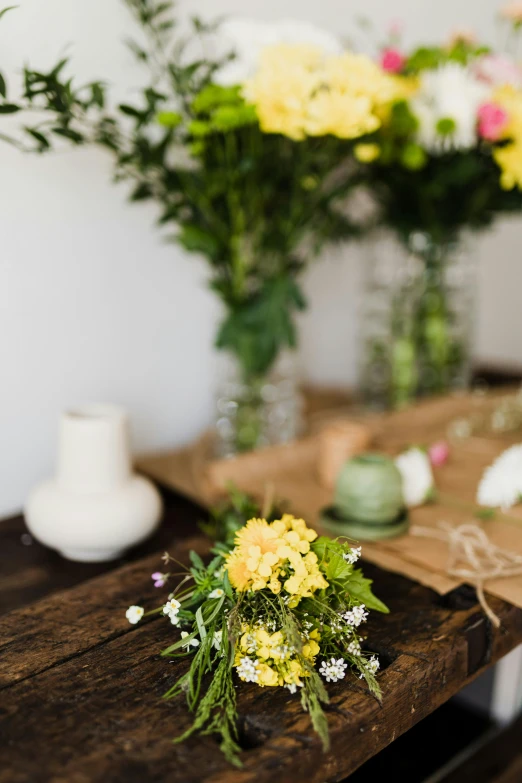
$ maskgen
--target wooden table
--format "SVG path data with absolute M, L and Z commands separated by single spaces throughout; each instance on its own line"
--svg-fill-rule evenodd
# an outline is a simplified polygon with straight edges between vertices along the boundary
M 181 498 L 168 494 L 163 527 L 154 538 L 123 561 L 111 564 L 86 565 L 70 563 L 25 537 L 22 518 L 0 523 L 0 775 L 0 783 L 103 783 L 316 783 L 341 780 L 452 696 L 485 669 L 522 641 L 522 611 L 493 598 L 491 602 L 502 621 L 502 629 L 494 631 L 479 609 L 472 590 L 464 586 L 443 598 L 414 582 L 366 563 L 365 570 L 375 581 L 375 590 L 392 608 L 388 617 L 373 613 L 367 625 L 368 648 L 379 654 L 383 670 L 379 677 L 384 696 L 381 707 L 354 676 L 329 687 L 331 701 L 328 710 L 333 750 L 324 756 L 297 699 L 284 690 L 241 685 L 238 700 L 244 767 L 240 771 L 226 765 L 212 737 L 198 738 L 176 747 L 170 741 L 190 723 L 183 701 L 163 702 L 160 696 L 186 666 L 186 662 L 171 663 L 157 654 L 173 639 L 172 625 L 158 616 L 136 627 L 129 625 L 123 615 L 129 604 L 156 605 L 164 595 L 152 587 L 150 573 L 160 567 L 159 555 L 166 549 L 185 561 L 190 546 L 204 552 L 208 543 L 198 535 L 196 523 L 202 512 Z

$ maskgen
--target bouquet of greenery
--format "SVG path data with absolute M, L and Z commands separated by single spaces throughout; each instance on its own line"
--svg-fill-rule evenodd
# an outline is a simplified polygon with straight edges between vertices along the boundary
M 163 605 L 146 614 L 161 613 L 180 631 L 180 637 L 161 653 L 169 657 L 191 657 L 190 667 L 164 696 L 169 699 L 184 694 L 195 719 L 191 728 L 175 741 L 180 742 L 195 732 L 220 735 L 222 751 L 232 763 L 239 764 L 235 678 L 262 687 L 284 687 L 292 693 L 300 693 L 301 702 L 327 749 L 328 745 L 328 728 L 322 705 L 329 701 L 323 681 L 336 682 L 345 678 L 348 666 L 356 671 L 376 697 L 380 699 L 380 690 L 375 676 L 380 666 L 377 657 L 362 652 L 360 628 L 370 609 L 387 612 L 387 607 L 372 594 L 370 581 L 354 565 L 360 555 L 360 548 L 353 548 L 343 540 L 320 537 L 301 519 L 286 514 L 271 522 L 255 517 L 237 530 L 233 541 L 216 543 L 212 551 L 214 558 L 206 566 L 197 554 L 191 553 L 192 568 L 183 570 L 184 576 Z M 126 614 L 129 623 L 138 623 L 145 613 L 141 606 L 130 606 Z M 171 577 L 169 573 L 156 572 L 152 577 L 159 588 Z M 242 513 L 245 499 L 236 498 L 235 513 Z M 167 564 L 173 560 L 166 554 L 164 559 Z
M 382 108 L 395 97 L 395 82 L 368 58 L 343 51 L 336 37 L 303 22 L 283 22 L 272 25 L 235 20 L 210 26 L 195 18 L 190 36 L 174 35 L 176 25 L 171 2 L 162 0 L 124 0 L 142 29 L 143 42 L 129 41 L 132 52 L 149 71 L 150 81 L 138 101 L 108 110 L 109 91 L 102 81 L 78 87 L 64 75 L 66 60 L 47 73 L 25 68 L 25 92 L 18 103 L 5 101 L 0 111 L 43 110 L 43 120 L 26 124 L 24 131 L 41 153 L 50 149 L 57 137 L 78 144 L 98 144 L 113 154 L 116 180 L 129 180 L 133 185 L 131 200 L 154 199 L 161 208 L 160 224 L 175 227 L 175 238 L 185 249 L 205 255 L 210 269 L 210 285 L 224 303 L 225 314 L 215 343 L 238 361 L 241 382 L 254 385 L 270 371 L 282 348 L 296 346 L 295 313 L 306 305 L 298 279 L 308 259 L 317 254 L 323 244 L 354 235 L 355 228 L 342 206 L 352 185 L 350 157 L 353 141 L 379 128 Z M 238 437 L 237 449 L 255 446 L 260 432 L 251 426 L 246 442 Z M 207 42 L 204 55 L 195 51 L 199 39 Z
M 396 34 L 381 51 L 380 66 L 394 77 L 403 92 L 359 158 L 365 167 L 367 181 L 380 207 L 380 222 L 391 229 L 410 257 L 418 260 L 424 276 L 415 293 L 416 305 L 407 301 L 408 292 L 399 295 L 392 309 L 393 334 L 388 349 L 380 342 L 369 348 L 379 356 L 387 350 L 392 381 L 391 402 L 401 404 L 420 391 L 438 392 L 451 385 L 452 371 L 459 377 L 459 365 L 467 360 L 467 349 L 460 324 L 452 324 L 453 312 L 445 285 L 446 267 L 460 250 L 458 246 L 465 229 L 475 231 L 489 227 L 498 214 L 521 211 L 522 205 L 522 70 L 510 55 L 495 53 L 488 47 L 467 36 L 456 36 L 446 45 L 415 48 L 410 54 L 402 50 Z M 427 366 L 426 384 L 423 389 L 422 366 Z M 453 339 L 452 331 L 462 334 Z

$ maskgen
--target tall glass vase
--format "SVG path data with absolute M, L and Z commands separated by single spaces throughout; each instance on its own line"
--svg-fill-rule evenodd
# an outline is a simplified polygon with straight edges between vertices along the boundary
M 366 288 L 364 296 L 361 343 L 361 390 L 364 401 L 371 406 L 379 408 L 404 406 L 419 397 L 465 388 L 470 381 L 471 353 L 475 307 L 476 273 L 473 236 L 464 234 L 458 241 L 436 242 L 428 233 L 412 232 L 403 243 L 389 232 L 382 232 L 369 243 L 366 271 Z
M 296 357 L 290 353 L 283 353 L 266 375 L 245 378 L 237 361 L 229 354 L 222 353 L 219 357 L 218 384 L 216 402 L 216 450 L 219 457 L 228 457 L 265 446 L 288 443 L 299 435 L 302 423 L 302 403 L 298 382 L 298 367 Z

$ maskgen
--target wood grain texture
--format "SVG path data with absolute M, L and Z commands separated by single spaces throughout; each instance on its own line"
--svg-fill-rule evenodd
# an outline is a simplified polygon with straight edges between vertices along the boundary
M 331 702 L 328 712 L 333 750 L 324 755 L 297 698 L 282 690 L 243 685 L 238 688 L 241 742 L 245 749 L 243 770 L 234 770 L 225 763 L 213 738 L 196 738 L 178 747 L 170 739 L 188 726 L 190 718 L 182 700 L 164 703 L 160 696 L 187 665 L 186 661 L 171 663 L 157 654 L 179 633 L 163 618 L 158 616 L 135 628 L 127 625 L 122 615 L 129 604 L 138 600 L 149 606 L 161 593 L 149 587 L 153 559 L 148 558 L 4 616 L 0 633 L 10 635 L 0 660 L 3 687 L 0 703 L 0 783 L 144 783 L 169 780 L 177 783 L 290 783 L 340 780 L 464 686 L 472 678 L 522 640 L 522 612 L 493 598 L 492 603 L 504 622 L 501 631 L 493 633 L 468 591 L 459 591 L 443 598 L 411 581 L 366 564 L 367 573 L 375 579 L 375 590 L 390 603 L 391 615 L 372 615 L 365 631 L 368 648 L 378 653 L 385 667 L 380 677 L 384 699 L 381 707 L 354 676 L 329 687 Z M 184 559 L 191 542 L 179 542 L 172 554 Z
M 169 548 L 173 542 L 198 533 L 197 521 L 205 516 L 206 512 L 178 494 L 163 488 L 164 512 L 161 526 L 151 538 L 127 552 L 119 560 L 102 563 L 76 563 L 64 559 L 56 552 L 42 545 L 29 535 L 22 515 L 0 521 L 0 616 L 12 610 L 32 603 L 46 596 L 82 583 L 99 575 L 110 572 L 124 564 L 137 561 L 146 556 Z
M 503 625 L 495 632 L 478 607 L 474 591 L 465 585 L 442 596 L 418 583 L 365 562 L 365 571 L 374 581 L 375 592 L 390 606 L 391 615 L 372 614 L 365 629 L 365 648 L 378 653 L 384 670 L 378 675 L 384 696 L 380 706 L 353 675 L 329 687 L 331 702 L 327 711 L 333 748 L 325 755 L 297 698 L 286 691 L 241 684 L 238 688 L 239 727 L 244 766 L 238 771 L 225 763 L 213 738 L 194 738 L 180 746 L 171 743 L 191 722 L 183 700 L 165 702 L 160 697 L 188 665 L 186 661 L 169 662 L 158 654 L 179 634 L 163 616 L 151 617 L 135 628 L 124 619 L 125 609 L 134 602 L 150 608 L 162 602 L 169 590 L 154 590 L 149 574 L 160 567 L 160 555 L 165 548 L 185 563 L 191 546 L 204 553 L 209 544 L 196 534 L 200 508 L 167 494 L 165 522 L 156 537 L 118 563 L 83 566 L 67 562 L 35 543 L 28 547 L 22 543 L 23 527 L 20 519 L 0 523 L 0 613 L 5 612 L 0 619 L 0 783 L 282 783 L 323 783 L 341 780 L 432 711 L 522 641 L 522 611 L 492 596 L 491 604 Z M 425 420 L 403 416 L 412 425 L 406 434 L 398 417 L 395 428 L 380 433 L 389 443 L 427 439 Z M 431 419 L 429 433 L 437 433 L 446 414 L 442 411 Z

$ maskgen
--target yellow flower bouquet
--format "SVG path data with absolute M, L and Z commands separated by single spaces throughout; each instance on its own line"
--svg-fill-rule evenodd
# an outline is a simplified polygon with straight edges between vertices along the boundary
M 262 687 L 283 687 L 293 694 L 299 693 L 303 709 L 309 712 L 314 729 L 318 732 L 326 749 L 328 745 L 328 725 L 322 706 L 329 701 L 324 682 L 343 681 L 349 667 L 365 680 L 371 692 L 380 699 L 380 689 L 376 679 L 379 663 L 376 657 L 362 652 L 360 628 L 371 609 L 387 613 L 387 607 L 371 592 L 371 582 L 354 566 L 360 555 L 360 548 L 354 548 L 346 541 L 321 537 L 301 519 L 286 514 L 271 522 L 253 517 L 237 531 L 232 545 L 221 542 L 215 545 L 211 562 L 206 566 L 197 554 L 191 553 L 192 567 L 164 604 L 152 612 L 162 612 L 180 632 L 180 638 L 162 652 L 164 656 L 187 656 L 191 658 L 190 669 L 164 694 L 168 699 L 184 693 L 195 718 L 191 728 L 175 741 L 181 741 L 195 732 L 220 734 L 222 750 L 231 763 L 239 764 L 235 678 Z M 126 611 L 130 623 L 137 623 L 145 613 L 142 607 L 133 606 Z M 163 586 L 170 575 L 157 572 L 152 576 L 158 586 Z
M 216 25 L 195 19 L 189 36 L 180 35 L 174 4 L 168 0 L 123 0 L 140 28 L 139 41 L 128 42 L 148 82 L 127 101 L 116 105 L 104 80 L 78 86 L 66 73 L 70 67 L 65 59 L 49 71 L 25 67 L 23 93 L 16 103 L 0 91 L 0 113 L 19 113 L 23 118 L 17 146 L 44 153 L 64 142 L 102 147 L 113 159 L 115 179 L 131 184 L 131 200 L 156 202 L 160 224 L 186 251 L 204 256 L 208 263 L 209 285 L 224 305 L 215 345 L 231 358 L 234 415 L 226 419 L 219 410 L 220 454 L 225 455 L 292 438 L 298 429 L 298 413 L 287 413 L 284 427 L 268 427 L 268 408 L 263 392 L 282 352 L 297 345 L 296 313 L 307 305 L 300 285 L 301 273 L 324 245 L 358 235 L 359 227 L 346 205 L 353 186 L 353 145 L 379 129 L 386 108 L 396 96 L 395 80 L 367 57 L 344 51 L 337 36 L 300 20 L 269 22 L 230 19 Z

